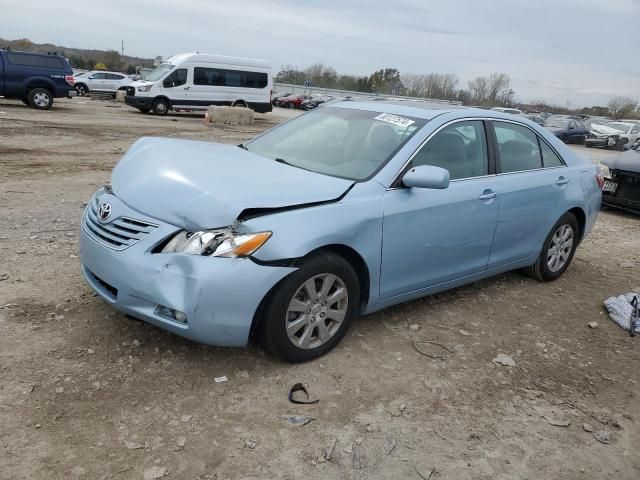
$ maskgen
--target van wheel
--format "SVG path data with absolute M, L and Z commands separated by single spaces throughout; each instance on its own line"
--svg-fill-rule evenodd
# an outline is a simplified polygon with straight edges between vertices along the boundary
M 330 252 L 323 252 L 311 256 L 305 260 L 299 268 L 277 285 L 266 304 L 260 326 L 260 340 L 268 352 L 290 363 L 299 363 L 314 359 L 326 353 L 336 346 L 344 336 L 357 313 L 360 299 L 360 287 L 357 275 L 350 263 L 340 256 Z
M 153 112 L 157 115 L 165 115 L 168 113 L 169 109 L 169 105 L 167 101 L 163 99 L 157 99 L 152 103 L 152 108 Z
M 237 101 L 232 104 L 232 107 L 239 107 L 248 108 L 247 104 L 243 101 Z
M 576 250 L 578 243 L 579 228 L 577 218 L 571 213 L 567 211 L 556 223 L 547 237 L 543 245 L 541 253 L 534 265 L 524 269 L 526 274 L 540 281 L 551 281 L 560 277 L 569 266 Z
M 50 109 L 54 102 L 53 97 L 50 91 L 44 88 L 35 88 L 30 91 L 28 95 L 28 99 L 29 105 L 33 108 L 37 109 L 46 110 Z

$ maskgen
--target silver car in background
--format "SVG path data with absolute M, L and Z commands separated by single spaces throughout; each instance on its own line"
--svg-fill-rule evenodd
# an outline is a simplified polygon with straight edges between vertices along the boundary
M 133 79 L 122 73 L 105 71 L 92 71 L 75 76 L 75 86 L 78 96 L 85 96 L 90 92 L 115 93 L 119 90 L 125 89 L 129 84 L 133 82 Z

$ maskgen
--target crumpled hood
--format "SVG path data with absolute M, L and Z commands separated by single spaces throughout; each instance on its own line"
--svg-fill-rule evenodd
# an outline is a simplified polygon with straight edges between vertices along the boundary
M 624 133 L 622 131 L 613 128 L 602 125 L 593 124 L 591 127 L 591 131 L 596 133 L 599 134 L 603 134 L 610 135 L 615 134 L 620 135 Z
M 614 158 L 601 160 L 601 162 L 611 169 L 621 170 L 640 173 L 640 151 L 634 150 L 629 150 Z
M 244 209 L 271 209 L 334 200 L 346 192 L 353 182 L 308 171 L 273 161 L 235 146 L 196 141 L 159 138 L 142 138 L 133 145 L 115 167 L 112 176 L 112 187 L 115 195 L 132 208 L 144 214 L 185 229 L 222 227 L 232 225 Z

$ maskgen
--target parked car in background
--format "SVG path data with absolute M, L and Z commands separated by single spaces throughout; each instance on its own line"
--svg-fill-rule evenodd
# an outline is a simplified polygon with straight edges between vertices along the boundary
M 311 95 L 303 94 L 295 94 L 285 97 L 280 97 L 276 103 L 279 107 L 295 109 L 293 108 L 302 108 L 302 102 L 306 100 L 310 100 L 313 98 Z
M 608 117 L 598 116 L 593 116 L 583 120 L 583 123 L 586 128 L 590 130 L 593 124 L 602 124 L 607 122 L 612 121 L 612 119 Z
M 588 133 L 588 129 L 583 124 L 581 120 L 575 120 L 575 119 L 560 117 L 562 118 L 551 118 L 544 123 L 544 127 L 551 131 L 553 134 L 565 143 L 584 143 L 586 137 Z
M 244 346 L 252 335 L 270 352 L 290 362 L 308 361 L 329 351 L 341 341 L 356 316 L 519 268 L 541 281 L 555 281 L 567 269 L 580 242 L 591 232 L 602 201 L 597 167 L 579 156 L 546 130 L 514 115 L 425 103 L 370 101 L 331 103 L 286 122 L 239 146 L 169 138 L 144 138 L 136 142 L 114 168 L 110 185 L 99 189 L 89 201 L 82 217 L 79 251 L 84 277 L 93 290 L 115 309 L 195 341 L 224 346 Z
M 111 93 L 115 93 L 119 90 L 123 90 L 134 81 L 125 74 L 117 72 L 99 71 L 91 71 L 84 74 L 79 75 L 75 77 L 75 86 L 78 96 L 85 96 L 90 92 Z
M 247 107 L 259 113 L 266 113 L 272 110 L 271 98 L 272 86 L 271 64 L 264 60 L 195 53 L 185 53 L 171 57 L 157 67 L 142 80 L 131 83 L 126 90 L 125 103 L 145 113 L 150 111 L 163 116 L 173 109 L 180 108 L 193 110 L 206 109 L 211 105 Z
M 0 96 L 9 99 L 20 99 L 24 103 L 36 109 L 46 110 L 52 107 L 55 98 L 70 98 L 75 96 L 74 83 L 71 66 L 65 57 L 59 55 L 34 53 L 0 49 Z
M 625 145 L 635 143 L 640 137 L 640 124 L 631 123 L 616 121 L 599 124 L 592 124 L 591 129 L 587 136 L 585 145 L 588 147 L 597 147 L 616 148 L 623 151 Z
M 628 150 L 613 159 L 608 159 L 601 161 L 606 167 L 604 174 L 605 180 L 603 188 L 603 204 L 608 206 L 628 210 L 640 214 L 640 139 Z
M 277 106 L 277 101 L 281 98 L 287 97 L 292 95 L 294 93 L 290 92 L 285 92 L 287 93 L 280 93 L 272 95 L 272 97 L 271 102 L 273 106 Z
M 545 121 L 544 117 L 538 114 L 525 114 L 524 117 L 538 124 L 539 125 L 544 125 Z
M 318 107 L 326 102 L 333 100 L 335 97 L 328 95 L 315 95 L 310 99 L 304 100 L 301 104 L 301 108 L 305 110 L 311 110 Z
M 523 113 L 521 110 L 513 108 L 498 107 L 494 107 L 490 109 L 493 111 L 505 113 L 513 115 L 522 115 Z

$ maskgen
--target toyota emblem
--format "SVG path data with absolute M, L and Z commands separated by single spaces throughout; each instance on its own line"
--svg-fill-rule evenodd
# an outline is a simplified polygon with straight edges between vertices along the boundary
M 101 204 L 98 211 L 98 215 L 100 219 L 100 220 L 105 221 L 110 217 L 112 209 L 112 207 L 110 203 L 105 202 Z

